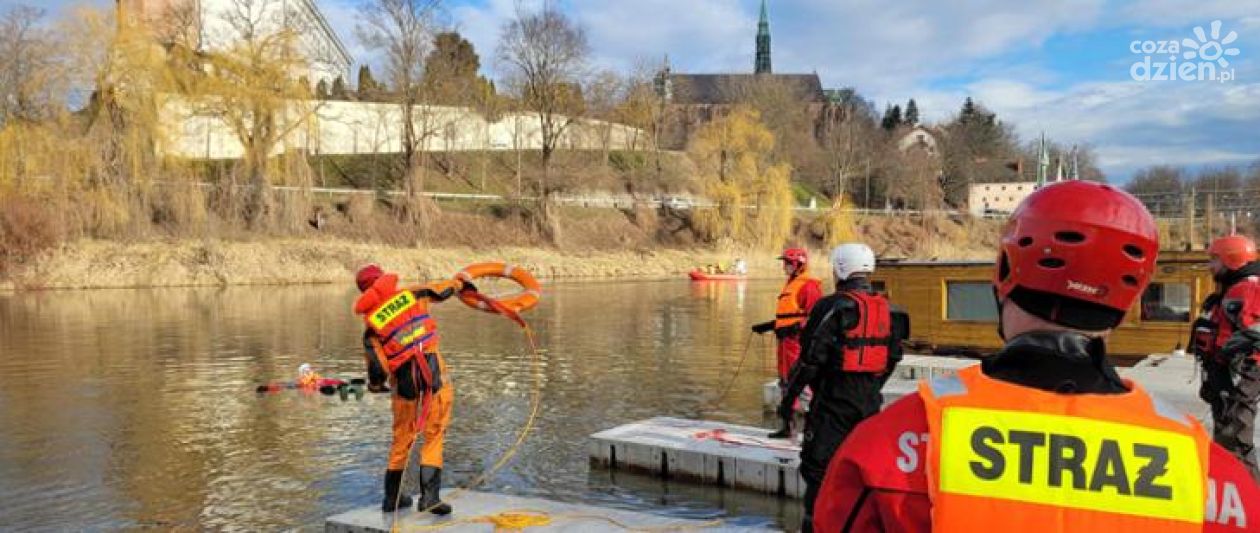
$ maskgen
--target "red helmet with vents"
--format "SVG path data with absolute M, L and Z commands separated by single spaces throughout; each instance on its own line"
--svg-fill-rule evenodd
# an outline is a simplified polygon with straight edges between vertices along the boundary
M 1257 248 L 1255 242 L 1243 235 L 1231 235 L 1216 239 L 1211 244 L 1208 250 L 1210 256 L 1218 259 L 1225 268 L 1232 271 L 1240 269 L 1247 264 L 1257 260 Z
M 808 263 L 808 254 L 806 250 L 802 248 L 789 248 L 784 250 L 778 259 L 798 265 L 804 265 Z
M 1108 185 L 1085 181 L 1066 181 L 1045 186 L 1027 197 L 1012 214 L 1002 234 L 994 283 L 999 300 L 1005 300 L 1016 288 L 1045 293 L 1124 313 L 1145 290 L 1153 274 L 1158 251 L 1158 231 L 1155 221 L 1142 203 L 1128 193 Z

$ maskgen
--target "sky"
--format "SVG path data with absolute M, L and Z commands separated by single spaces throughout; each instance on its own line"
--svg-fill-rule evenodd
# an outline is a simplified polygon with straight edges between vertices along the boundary
M 1044 134 L 1062 144 L 1088 144 L 1097 152 L 1100 165 L 1113 181 L 1126 182 L 1136 170 L 1156 164 L 1182 165 L 1195 168 L 1249 164 L 1260 160 L 1260 0 L 769 0 L 774 70 L 781 73 L 817 73 L 826 88 L 852 87 L 881 108 L 914 98 L 926 121 L 948 121 L 968 95 L 994 112 L 1025 140 Z M 587 29 L 594 67 L 622 70 L 661 63 L 666 56 L 677 73 L 751 72 L 759 0 L 551 0 Z M 445 0 L 443 19 L 475 44 L 486 74 L 495 77 L 494 49 L 501 26 L 521 6 L 530 10 L 542 0 Z M 371 54 L 354 38 L 358 0 L 315 0 L 358 60 L 371 63 Z M 1149 80 L 1166 71 L 1161 62 L 1198 68 L 1209 62 L 1218 73 L 1232 73 L 1232 80 Z M 56 11 L 83 2 L 23 0 Z M 1204 45 L 1201 50 L 1186 47 L 1185 40 Z M 1 9 L 19 0 L 0 0 Z M 108 6 L 107 0 L 86 0 Z

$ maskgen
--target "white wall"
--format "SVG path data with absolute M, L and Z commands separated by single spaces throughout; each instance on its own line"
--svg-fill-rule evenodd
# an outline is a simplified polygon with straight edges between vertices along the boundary
M 306 150 L 313 154 L 347 155 L 348 154 L 401 153 L 401 108 L 395 104 L 330 101 L 293 102 L 288 113 L 294 120 L 306 116 L 306 123 L 294 129 L 278 150 Z M 469 108 L 418 105 L 413 118 L 418 132 L 430 132 L 422 149 L 428 151 L 512 150 L 541 150 L 541 127 L 536 115 L 525 113 L 503 115 L 498 121 L 490 122 Z M 243 154 L 241 144 L 222 120 L 210 116 L 198 115 L 187 101 L 175 97 L 164 106 L 162 123 L 167 125 L 165 151 L 172 155 L 197 159 L 236 159 Z M 569 127 L 559 145 L 567 149 L 601 150 L 607 147 L 613 150 L 647 150 L 647 136 L 643 131 L 624 125 L 584 120 Z
M 306 76 L 313 85 L 324 78 L 330 85 L 336 77 L 341 76 L 350 83 L 350 59 L 345 56 L 337 37 L 327 25 L 323 24 L 323 19 L 316 6 L 308 0 L 200 0 L 202 23 L 202 47 L 208 51 L 228 49 L 243 38 L 238 20 L 247 20 L 254 24 L 255 30 L 261 35 L 273 34 L 288 26 L 299 30 L 299 50 L 307 60 L 309 66 L 305 71 L 293 73 L 294 77 Z

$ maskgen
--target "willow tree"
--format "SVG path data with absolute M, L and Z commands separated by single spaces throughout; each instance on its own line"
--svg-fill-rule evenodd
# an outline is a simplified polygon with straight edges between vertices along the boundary
M 271 188 L 275 166 L 285 162 L 272 159 L 284 140 L 311 120 L 316 106 L 309 87 L 300 82 L 300 76 L 314 65 L 330 61 L 315 50 L 303 50 L 301 40 L 304 34 L 314 30 L 308 18 L 284 0 L 231 0 L 220 15 L 225 23 L 224 47 L 206 53 L 176 47 L 174 61 L 200 67 L 179 71 L 183 76 L 181 91 L 195 115 L 213 117 L 225 124 L 244 150 L 238 173 L 246 181 L 246 194 L 240 211 L 249 227 L 257 227 L 272 214 Z M 237 208 L 237 175 L 231 175 L 224 194 L 230 208 Z
M 774 160 L 775 137 L 762 122 L 758 111 L 738 105 L 728 114 L 701 127 L 694 136 L 688 151 L 698 170 L 698 177 L 703 193 L 714 205 L 698 209 L 694 225 L 709 239 L 725 244 L 745 245 L 765 249 L 778 249 L 785 243 L 791 230 L 793 215 L 789 165 Z

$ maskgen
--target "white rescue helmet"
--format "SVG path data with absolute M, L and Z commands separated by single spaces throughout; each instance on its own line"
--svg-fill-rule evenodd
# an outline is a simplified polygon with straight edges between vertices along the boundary
M 310 373 L 313 373 L 313 367 L 308 363 L 302 363 L 298 368 L 298 372 L 299 376 L 304 376 Z
M 830 258 L 832 268 L 837 281 L 848 280 L 854 273 L 865 273 L 869 274 L 874 272 L 876 263 L 874 251 L 868 246 L 861 243 L 844 243 L 833 249 Z

